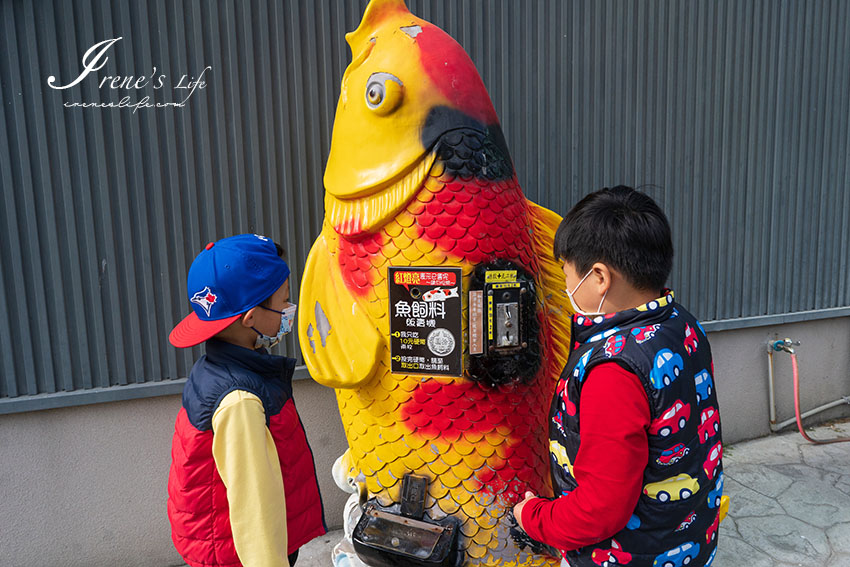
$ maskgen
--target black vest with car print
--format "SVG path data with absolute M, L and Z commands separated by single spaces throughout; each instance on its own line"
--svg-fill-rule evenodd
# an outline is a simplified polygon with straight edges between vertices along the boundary
M 572 566 L 627 565 L 634 567 L 673 567 L 710 565 L 716 551 L 719 506 L 723 483 L 721 434 L 711 354 L 705 332 L 693 316 L 674 301 L 672 291 L 663 296 L 637 308 L 591 319 L 581 315 L 574 316 L 572 328 L 573 348 L 556 390 L 550 411 L 550 455 L 555 496 L 566 494 L 577 487 L 571 468 L 580 447 L 581 388 L 595 364 L 614 361 L 637 375 L 644 387 L 648 397 L 651 421 L 648 431 L 649 462 L 635 464 L 644 467 L 643 490 L 633 514 L 625 528 L 607 540 L 566 553 Z

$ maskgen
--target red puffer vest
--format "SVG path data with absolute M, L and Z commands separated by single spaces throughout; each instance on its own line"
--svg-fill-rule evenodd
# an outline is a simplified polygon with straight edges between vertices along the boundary
M 212 454 L 213 432 L 211 426 L 212 416 L 221 400 L 233 390 L 243 390 L 258 396 L 262 402 L 281 466 L 286 501 L 288 548 L 290 554 L 312 539 L 326 533 L 322 505 L 311 450 L 292 398 L 291 381 L 295 360 L 253 351 L 211 339 L 207 344 L 207 353 L 193 367 L 183 392 L 183 407 L 178 414 L 172 448 L 172 462 L 168 485 L 168 514 L 172 527 L 172 538 L 176 548 L 185 561 L 193 567 L 241 566 L 232 538 L 226 489 L 218 473 Z

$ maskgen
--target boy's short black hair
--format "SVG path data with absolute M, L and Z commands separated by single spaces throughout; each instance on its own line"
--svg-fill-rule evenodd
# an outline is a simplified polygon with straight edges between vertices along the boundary
M 673 250 L 670 226 L 664 213 L 651 197 L 630 187 L 621 185 L 611 188 L 605 188 L 587 195 L 572 208 L 563 219 L 555 234 L 553 252 L 557 260 L 570 262 L 581 275 L 587 273 L 595 262 L 602 262 L 617 270 L 635 287 L 642 290 L 662 290 L 672 268 Z

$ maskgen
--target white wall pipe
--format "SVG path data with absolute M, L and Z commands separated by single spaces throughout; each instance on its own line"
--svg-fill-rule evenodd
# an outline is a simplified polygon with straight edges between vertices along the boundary
M 801 414 L 801 420 L 811 416 L 826 410 L 842 405 L 850 404 L 850 397 L 845 397 L 843 398 L 823 405 L 808 411 Z M 770 427 L 773 432 L 777 432 L 796 422 L 796 416 L 778 423 L 771 422 Z
M 768 368 L 769 412 L 770 428 L 772 432 L 777 432 L 797 422 L 796 416 L 778 423 L 776 421 L 776 413 L 773 356 L 773 352 L 784 351 L 793 355 L 794 351 L 793 346 L 801 343 L 798 341 L 793 341 L 789 338 L 782 340 L 769 341 L 767 346 L 768 358 Z M 840 399 L 817 407 L 801 414 L 800 419 L 806 418 L 821 412 L 841 405 L 850 404 L 850 396 L 845 396 Z
M 771 431 L 776 431 L 781 428 L 777 426 L 776 421 L 775 394 L 774 383 L 773 348 L 769 342 L 767 350 L 768 354 L 768 374 L 769 382 L 768 386 L 769 400 L 769 422 Z

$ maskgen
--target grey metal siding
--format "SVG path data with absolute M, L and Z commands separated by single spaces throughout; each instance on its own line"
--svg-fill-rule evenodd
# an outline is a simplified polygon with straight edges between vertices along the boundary
M 341 76 L 350 58 L 343 34 L 356 28 L 366 2 L 106 1 L 31 2 L 0 0 L 0 373 L 0 412 L 178 391 L 200 349 L 178 351 L 166 342 L 170 327 L 188 312 L 184 286 L 188 264 L 207 241 L 242 232 L 268 233 L 288 250 L 295 287 L 323 215 L 322 179 Z M 850 314 L 850 169 L 850 5 L 843 1 L 533 1 L 411 0 L 410 10 L 444 28 L 467 49 L 490 90 L 527 197 L 563 214 L 588 191 L 621 183 L 642 186 L 664 206 L 673 226 L 677 255 L 671 282 L 683 302 L 714 329 Z M 117 102 L 123 95 L 163 102 L 183 99 L 174 88 L 182 74 L 196 76 L 208 65 L 207 85 L 179 109 L 63 108 L 64 101 Z M 82 54 L 97 42 L 120 36 L 104 68 L 75 87 L 60 91 L 47 86 L 47 76 L 64 86 L 80 73 Z M 167 75 L 164 88 L 112 91 L 97 84 L 106 75 L 148 75 L 154 68 Z M 18 397 L 69 392 L 66 400 Z M 298 353 L 293 336 L 284 350 Z

